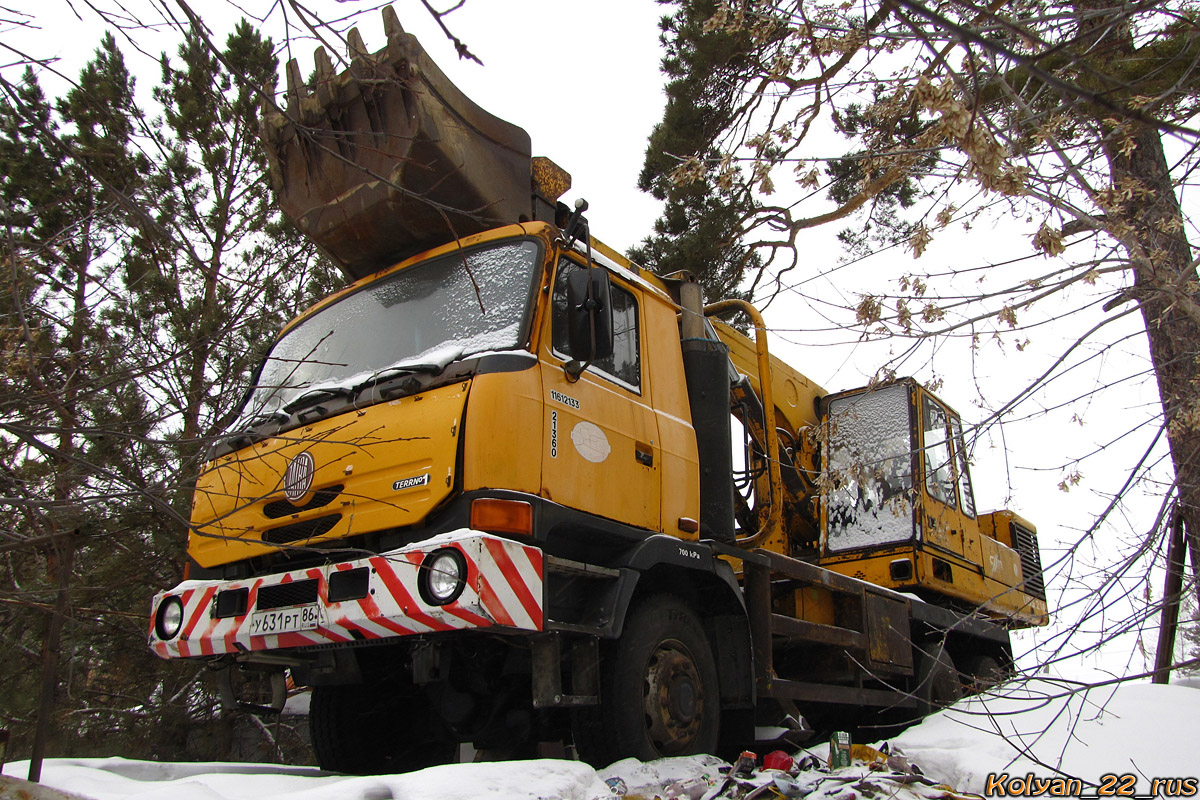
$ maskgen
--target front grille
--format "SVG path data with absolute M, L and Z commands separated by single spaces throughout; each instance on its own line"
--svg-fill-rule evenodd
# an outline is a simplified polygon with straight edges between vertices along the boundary
M 355 569 L 333 572 L 329 577 L 328 600 L 332 603 L 358 599 L 366 597 L 369 592 L 370 569 L 365 567 Z
M 244 587 L 238 589 L 219 591 L 216 596 L 215 616 L 220 619 L 240 616 L 246 613 L 248 603 L 249 589 Z
M 1023 588 L 1029 595 L 1042 600 L 1046 600 L 1043 572 L 1036 535 L 1028 529 L 1014 522 L 1010 528 L 1015 548 L 1021 560 L 1024 581 Z
M 334 514 L 267 530 L 262 534 L 262 541 L 273 544 L 284 544 L 317 537 L 326 533 L 334 527 L 341 518 L 341 514 Z
M 309 510 L 325 506 L 334 501 L 344 489 L 344 485 L 335 485 L 317 491 L 309 502 L 301 506 L 297 506 L 285 500 L 278 500 L 268 503 L 263 507 L 262 512 L 268 519 L 276 519 Z
M 256 608 L 260 610 L 267 610 L 296 605 L 301 605 L 316 602 L 318 598 L 318 579 L 307 579 L 261 587 L 258 593 Z

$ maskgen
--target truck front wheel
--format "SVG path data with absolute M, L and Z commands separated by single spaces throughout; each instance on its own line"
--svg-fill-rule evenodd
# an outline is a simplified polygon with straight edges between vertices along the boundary
M 720 700 L 715 662 L 705 632 L 693 610 L 679 598 L 669 595 L 649 596 L 630 613 L 621 636 L 603 660 L 600 705 L 578 711 L 574 720 L 574 739 L 582 759 L 601 767 L 621 758 L 634 757 L 644 760 L 713 752 L 718 746 Z

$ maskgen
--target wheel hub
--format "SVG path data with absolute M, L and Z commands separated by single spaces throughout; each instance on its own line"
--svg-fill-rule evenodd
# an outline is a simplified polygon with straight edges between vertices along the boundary
M 647 719 L 650 738 L 659 752 L 666 756 L 687 753 L 690 745 L 699 733 L 703 721 L 704 697 L 700 676 L 690 653 L 681 642 L 670 640 L 661 643 L 652 655 L 647 665 L 644 692 L 644 711 Z

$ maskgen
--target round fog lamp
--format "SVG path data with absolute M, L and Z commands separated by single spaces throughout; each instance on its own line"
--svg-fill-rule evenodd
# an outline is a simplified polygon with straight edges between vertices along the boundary
M 164 599 L 158 608 L 155 624 L 155 631 L 160 640 L 171 640 L 179 633 L 183 623 L 183 604 L 179 597 L 171 596 Z
M 461 553 L 453 549 L 443 549 L 431 553 L 422 563 L 422 574 L 419 586 L 424 600 L 431 605 L 444 605 L 456 600 L 465 587 L 466 565 Z

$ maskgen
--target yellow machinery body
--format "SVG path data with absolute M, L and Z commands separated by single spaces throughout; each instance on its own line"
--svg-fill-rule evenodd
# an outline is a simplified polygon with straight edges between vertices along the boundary
M 593 240 L 593 259 L 607 271 L 614 290 L 631 300 L 635 375 L 619 376 L 594 368 L 573 379 L 563 368 L 571 357 L 555 346 L 553 288 L 562 264 L 585 268 L 585 255 L 562 249 L 550 224 L 530 223 L 480 234 L 426 253 L 358 282 L 298 318 L 288 330 L 343 299 L 415 266 L 468 249 L 516 239 L 536 243 L 538 257 L 526 338 L 519 345 L 536 360 L 536 368 L 474 375 L 425 392 L 349 409 L 213 458 L 198 482 L 194 500 L 190 556 L 200 566 L 210 568 L 294 547 L 337 547 L 340 540 L 386 530 L 422 531 L 427 517 L 456 494 L 482 489 L 502 489 L 533 494 L 578 511 L 686 540 L 698 539 L 699 459 L 690 418 L 678 329 L 680 310 L 669 285 Z M 972 607 L 1013 627 L 1045 623 L 1045 600 L 1023 589 L 1033 571 L 1040 589 L 1040 565 L 1029 549 L 1034 526 L 1008 511 L 976 515 L 962 499 L 934 497 L 928 481 L 910 481 L 902 512 L 910 533 L 886 544 L 839 549 L 828 535 L 829 515 L 818 488 L 830 490 L 847 476 L 829 475 L 816 442 L 833 442 L 850 420 L 832 421 L 821 409 L 826 391 L 773 355 L 761 362 L 762 346 L 719 320 L 713 330 L 730 349 L 730 362 L 761 397 L 761 363 L 767 363 L 776 412 L 775 425 L 794 455 L 795 470 L 809 475 L 782 487 L 784 513 L 774 517 L 755 545 L 881 586 Z M 283 496 L 289 462 L 303 451 L 319 466 L 308 490 L 293 500 Z M 932 475 L 922 424 L 911 414 L 905 455 L 913 461 L 909 474 Z M 907 405 L 939 401 L 912 380 L 894 384 L 911 394 Z M 955 485 L 960 493 L 970 491 L 965 458 L 957 460 Z M 771 490 L 762 468 L 751 492 L 767 497 Z M 839 398 L 878 394 L 875 388 L 842 393 Z M 962 448 L 962 437 L 941 437 Z
M 350 68 L 336 75 L 322 50 L 311 86 L 290 63 L 286 109 L 268 108 L 263 125 L 274 184 L 286 213 L 354 282 L 289 323 L 259 370 L 238 418 L 212 448 L 196 484 L 189 533 L 188 580 L 154 598 L 148 644 L 162 658 L 192 658 L 271 677 L 270 707 L 239 701 L 223 668 L 225 703 L 257 711 L 282 708 L 286 668 L 297 683 L 314 687 L 311 725 L 322 767 L 363 772 L 416 768 L 448 760 L 462 741 L 484 748 L 570 737 L 593 763 L 704 752 L 751 736 L 756 714 L 795 712 L 838 726 L 858 717 L 880 725 L 909 720 L 1014 671 L 1009 629 L 1047 624 L 1048 614 L 1035 527 L 1011 511 L 976 510 L 963 422 L 956 412 L 911 378 L 832 394 L 770 353 L 762 315 L 744 300 L 705 303 L 689 275 L 656 276 L 592 238 L 582 211 L 557 202 L 571 178 L 547 159 L 531 158 L 525 132 L 484 112 L 450 83 L 388 9 L 384 15 L 389 45 L 372 55 L 352 31 Z M 741 314 L 751 337 L 726 323 Z

